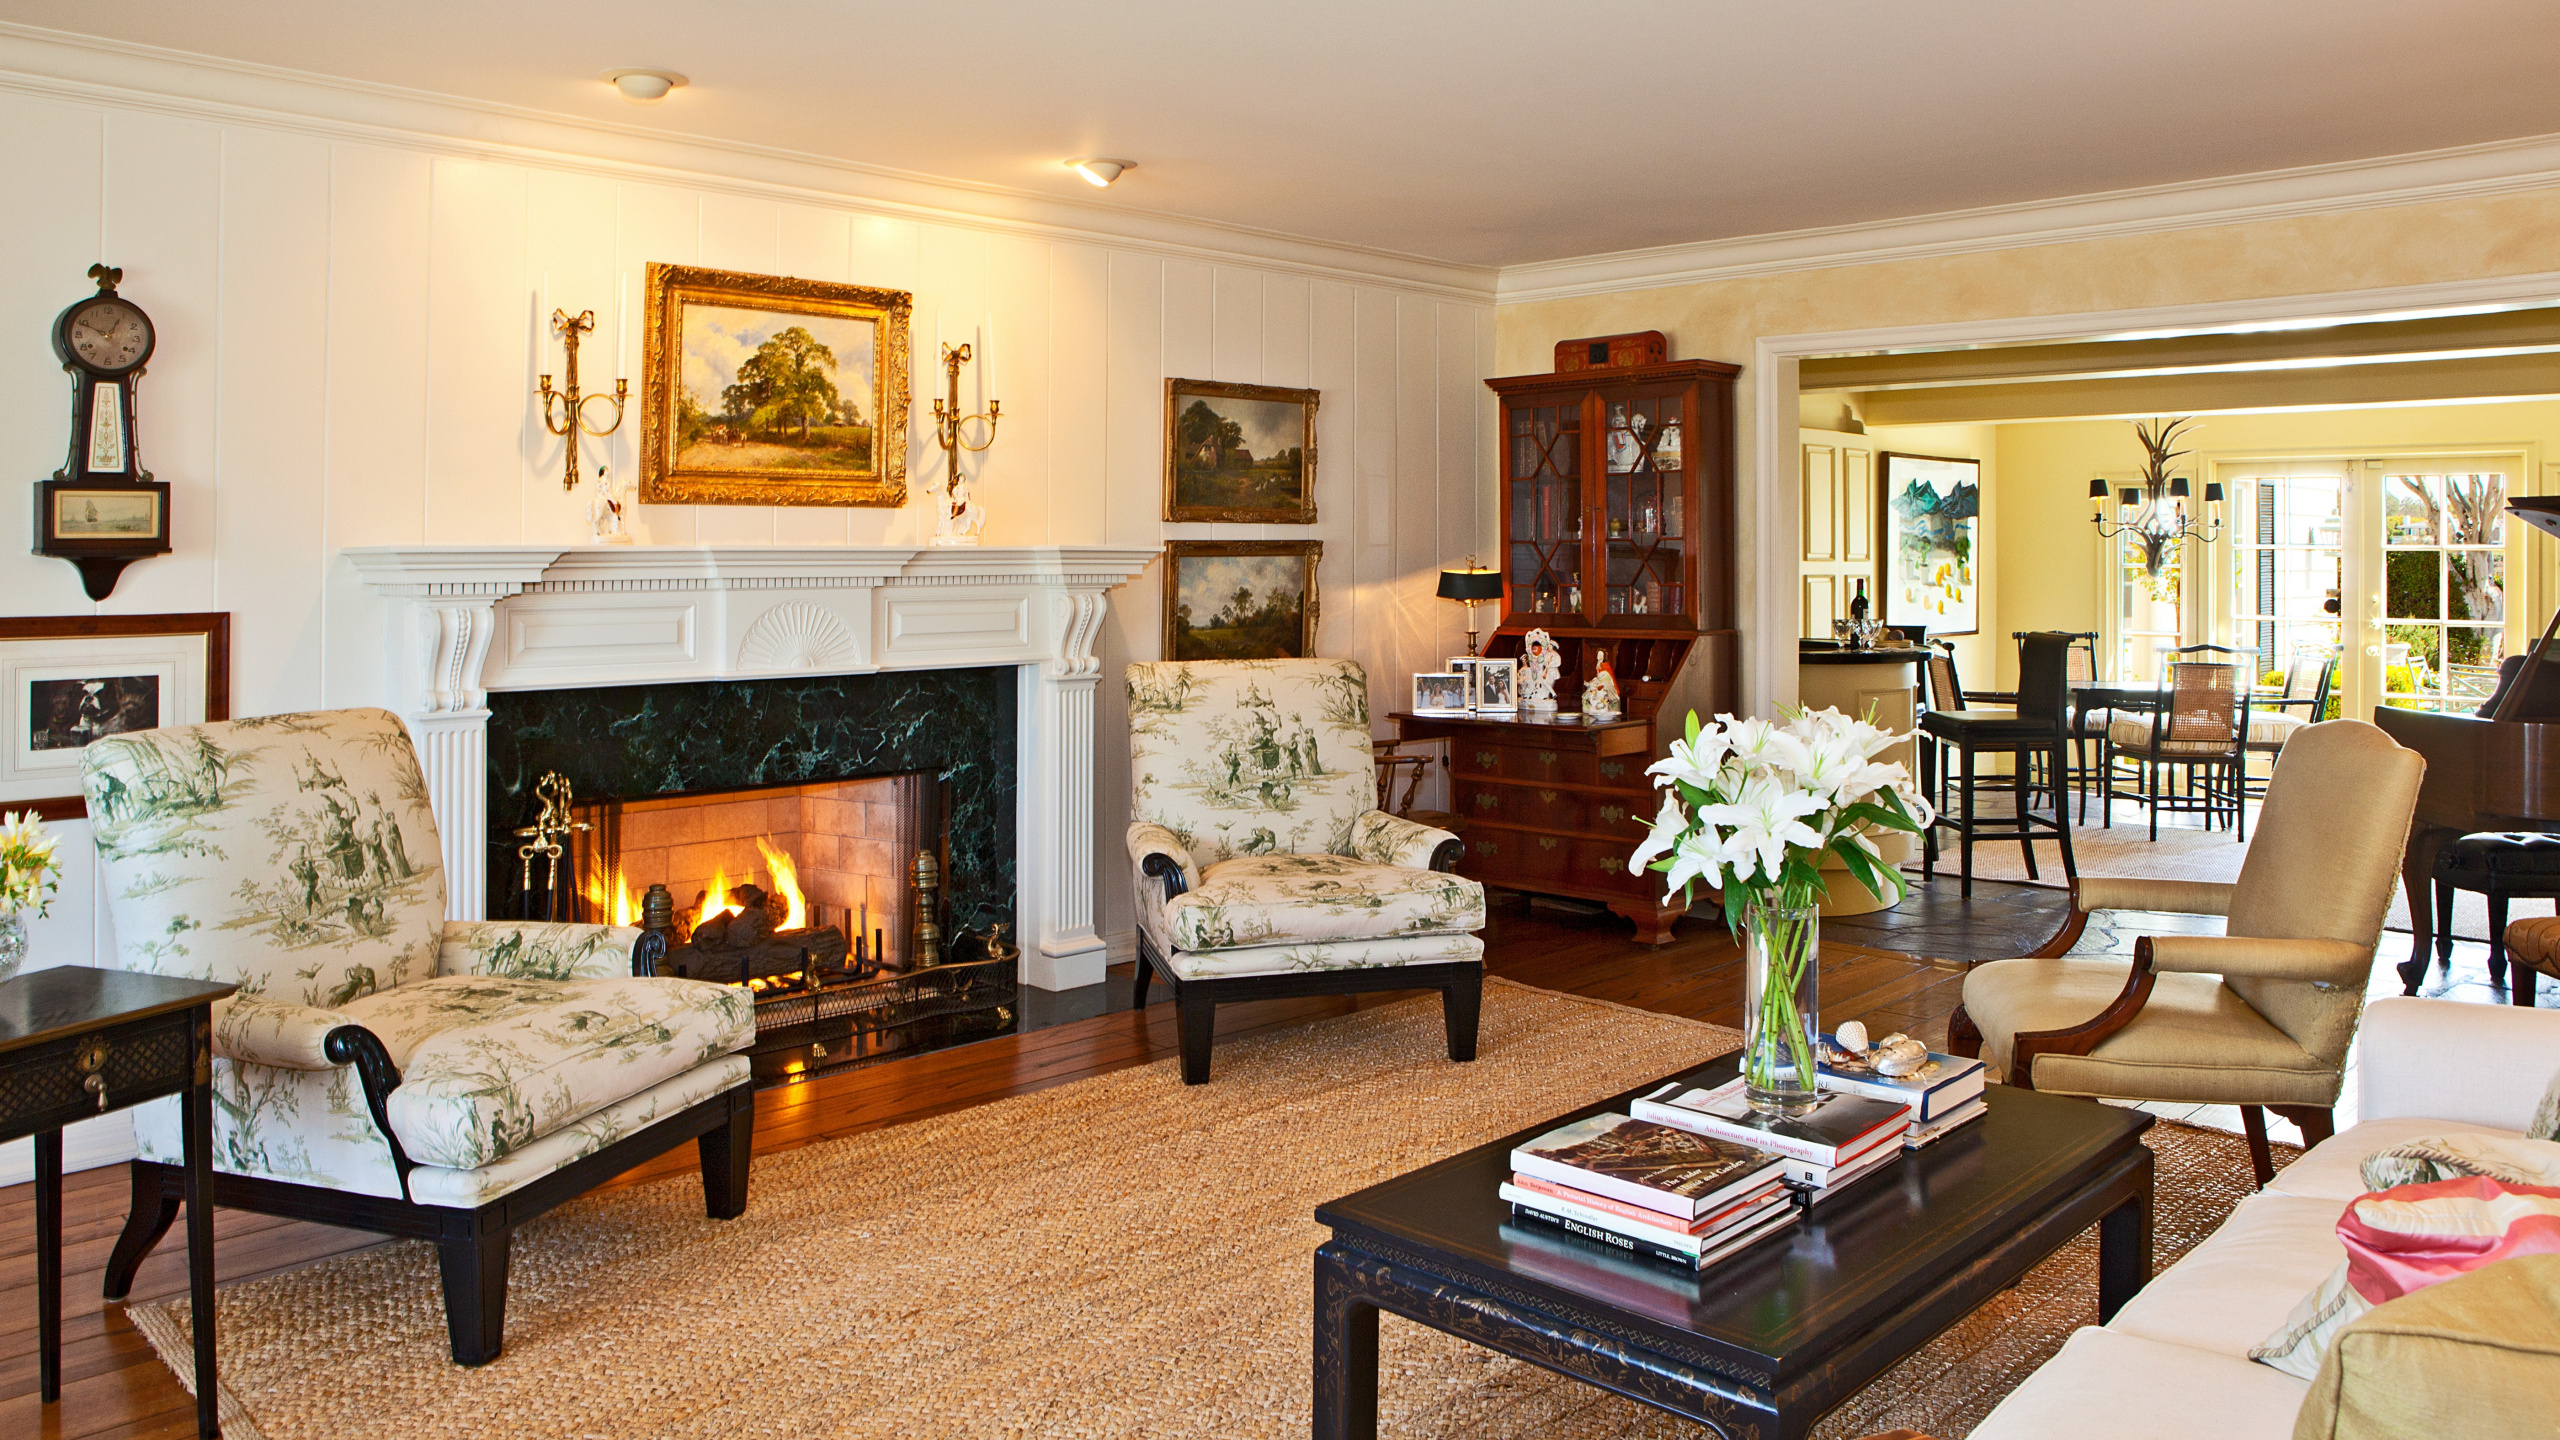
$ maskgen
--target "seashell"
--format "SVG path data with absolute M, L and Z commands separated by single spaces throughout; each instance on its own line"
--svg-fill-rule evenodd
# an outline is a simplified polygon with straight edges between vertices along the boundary
M 1835 1037 L 1839 1048 L 1853 1055 L 1863 1054 L 1869 1049 L 1869 1038 L 1865 1027 L 1861 1021 L 1852 1020 L 1841 1024 L 1836 1028 Z
M 1903 1077 L 1919 1071 L 1929 1063 L 1927 1048 L 1922 1042 L 1897 1034 L 1877 1043 L 1872 1057 L 1874 1066 L 1879 1074 L 1889 1077 Z

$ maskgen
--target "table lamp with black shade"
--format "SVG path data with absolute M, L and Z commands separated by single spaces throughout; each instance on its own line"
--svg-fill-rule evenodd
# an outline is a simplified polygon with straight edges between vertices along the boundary
M 1479 601 L 1499 601 L 1504 593 L 1500 572 L 1479 568 L 1472 556 L 1464 569 L 1445 569 L 1440 572 L 1436 594 L 1440 598 L 1461 601 L 1467 608 L 1467 654 L 1471 657 L 1480 654 L 1475 609 Z

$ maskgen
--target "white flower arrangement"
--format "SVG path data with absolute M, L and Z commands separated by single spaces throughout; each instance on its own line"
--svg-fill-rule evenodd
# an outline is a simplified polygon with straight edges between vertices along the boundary
M 0 913 L 28 912 L 40 916 L 46 914 L 57 887 L 61 866 L 54 852 L 59 838 L 46 832 L 38 815 L 30 811 L 0 814 Z

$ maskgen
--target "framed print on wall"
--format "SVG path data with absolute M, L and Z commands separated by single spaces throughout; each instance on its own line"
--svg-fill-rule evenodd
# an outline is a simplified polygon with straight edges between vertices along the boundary
M 640 497 L 643 503 L 899 506 L 905 504 L 910 397 L 909 292 L 654 263 L 647 270 Z
M 1318 613 L 1317 568 L 1322 552 L 1321 541 L 1173 541 L 1166 546 L 1163 656 L 1170 660 L 1304 658 L 1313 656 Z
M 1320 391 L 1168 378 L 1166 409 L 1166 521 L 1314 524 L 1317 520 L 1315 485 L 1317 454 L 1316 414 Z
M 1878 620 L 1887 625 L 1941 636 L 1978 632 L 1978 536 L 1981 497 L 1978 460 L 1890 453 L 1877 454 L 1880 471 L 1877 531 L 1881 541 Z
M 47 820 L 78 819 L 87 813 L 79 784 L 80 751 L 95 740 L 122 732 L 229 719 L 227 612 L 106 617 L 28 617 L 0 619 L 0 810 L 33 809 Z

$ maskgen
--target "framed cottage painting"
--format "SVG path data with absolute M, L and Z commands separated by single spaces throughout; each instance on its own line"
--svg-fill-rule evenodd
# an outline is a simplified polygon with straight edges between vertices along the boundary
M 1978 460 L 1880 452 L 1881 476 L 1877 530 L 1882 540 L 1879 620 L 1886 625 L 1941 635 L 1978 633 L 1978 538 L 1981 498 Z
M 1319 390 L 1167 379 L 1166 520 L 1177 521 L 1308 524 L 1318 521 L 1314 493 L 1317 456 L 1316 414 Z
M 99 739 L 135 731 L 229 719 L 228 613 L 119 616 L 24 617 L 0 619 L 0 810 L 32 809 L 48 820 L 75 819 L 87 814 L 80 783 L 81 751 Z
M 902 506 L 907 496 L 910 294 L 884 289 L 655 263 L 648 265 L 639 499 L 645 503 Z
M 1318 613 L 1317 567 L 1323 549 L 1320 541 L 1169 541 L 1166 554 L 1164 659 L 1181 661 L 1312 657 Z

